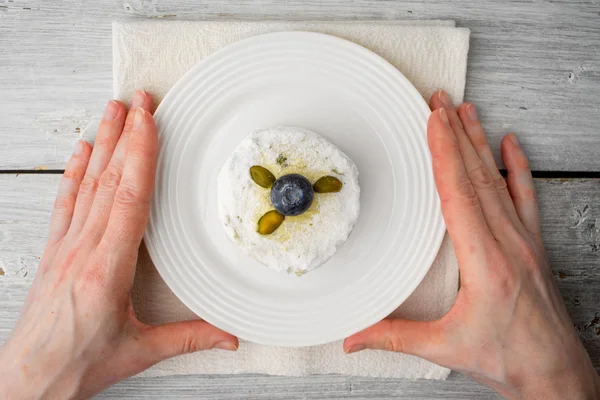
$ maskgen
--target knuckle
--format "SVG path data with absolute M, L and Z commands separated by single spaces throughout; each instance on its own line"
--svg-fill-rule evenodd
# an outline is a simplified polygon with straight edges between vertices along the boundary
M 498 249 L 496 249 L 486 252 L 484 260 L 485 270 L 489 276 L 490 282 L 498 287 L 503 286 L 507 289 L 514 287 L 516 275 L 516 270 L 513 266 L 513 263 L 510 258 L 506 256 L 502 250 Z
M 201 349 L 201 347 L 197 337 L 193 335 L 189 334 L 185 334 L 182 339 L 181 342 L 181 354 L 187 354 L 195 352 Z
M 518 284 L 517 275 L 513 271 L 508 265 L 502 265 L 497 267 L 493 275 L 494 285 L 497 298 L 501 300 L 511 299 L 515 294 L 517 290 Z
M 128 158 L 130 157 L 136 159 L 140 163 L 145 163 L 154 158 L 155 156 L 155 150 L 153 146 L 146 142 L 138 143 L 135 141 L 131 141 L 129 150 L 128 151 Z
M 92 293 L 99 288 L 105 285 L 107 279 L 106 262 L 102 257 L 94 256 L 92 260 L 84 265 L 77 277 L 75 284 L 78 291 L 89 293 Z
M 72 167 L 66 169 L 63 174 L 63 179 L 68 180 L 74 182 L 78 182 L 82 180 L 85 169 L 81 168 Z
M 486 153 L 490 151 L 488 143 L 482 128 L 479 122 L 475 123 L 476 127 L 476 132 L 469 137 L 472 143 L 478 154 L 482 154 Z
M 498 174 L 493 180 L 493 183 L 495 187 L 499 192 L 506 191 L 507 189 L 507 185 L 506 181 L 502 176 Z
M 54 210 L 60 213 L 67 212 L 74 209 L 76 201 L 76 196 L 73 194 L 65 194 L 57 197 L 54 204 Z
M 473 167 L 468 170 L 468 175 L 474 187 L 480 189 L 488 189 L 493 187 L 494 183 L 492 178 L 489 172 L 481 160 L 480 162 Z
M 149 199 L 144 199 L 144 197 L 140 195 L 140 190 L 133 182 L 123 181 L 119 187 L 115 197 L 115 205 L 122 207 L 127 207 L 136 206 L 141 204 L 145 202 L 149 202 Z
M 72 269 L 73 263 L 74 265 L 77 259 L 80 249 L 77 245 L 67 250 L 63 257 L 61 257 L 61 261 L 58 264 L 57 273 L 58 271 L 57 278 L 57 282 L 64 280 L 68 273 Z
M 513 200 L 516 204 L 520 204 L 537 203 L 537 199 L 536 192 L 534 188 L 521 188 L 513 191 L 511 193 Z
M 95 289 L 103 286 L 105 282 L 106 274 L 105 270 L 101 265 L 95 264 L 85 269 L 81 273 L 76 282 L 75 287 L 78 292 L 89 293 L 93 293 Z
M 134 115 L 135 109 L 133 108 L 129 110 L 129 113 L 125 121 L 123 128 L 123 133 L 128 133 L 132 131 L 133 127 L 134 119 Z
M 486 257 L 485 263 L 488 267 L 489 278 L 492 285 L 491 287 L 495 298 L 503 302 L 513 300 L 519 291 L 520 281 L 521 278 L 518 266 L 512 261 L 500 252 L 491 252 Z
M 529 166 L 529 162 L 527 158 L 523 153 L 522 155 L 518 155 L 516 158 L 516 165 L 518 169 L 528 171 L 530 170 Z
M 460 178 L 456 183 L 456 193 L 462 197 L 469 199 L 476 199 L 477 197 L 476 193 L 473 186 L 472 182 L 467 175 L 462 174 Z
M 500 265 L 496 270 L 494 274 L 494 279 L 498 287 L 506 294 L 513 293 L 515 285 L 514 275 L 511 268 L 506 265 Z
M 474 188 L 471 182 L 467 179 L 463 179 L 458 183 L 455 196 L 465 205 L 470 207 L 479 206 L 478 198 Z
M 537 201 L 535 189 L 531 188 L 527 188 L 522 191 L 522 196 L 523 200 L 530 202 L 535 202 Z
M 121 180 L 122 172 L 118 167 L 114 166 L 109 166 L 102 174 L 100 180 L 99 185 L 107 189 L 112 190 L 116 190 L 119 186 Z
M 465 176 L 464 176 L 452 185 L 447 187 L 442 191 L 440 191 L 440 200 L 443 206 L 447 207 L 451 207 L 458 202 L 465 207 L 479 207 L 479 200 L 471 181 Z
M 94 141 L 94 148 L 98 150 L 108 151 L 112 151 L 113 144 L 114 142 L 114 138 L 109 134 L 104 133 L 106 134 L 101 134 L 96 137 Z
M 383 336 L 383 340 L 381 344 L 383 350 L 394 352 L 403 352 L 405 349 L 405 344 L 401 336 L 395 332 L 402 332 L 402 325 L 398 325 L 401 321 L 394 319 L 387 319 L 381 322 L 385 325 L 388 333 Z
M 523 238 L 518 245 L 518 253 L 521 260 L 525 265 L 531 268 L 536 268 L 539 264 L 539 257 L 536 250 L 532 244 L 528 242 Z
M 156 134 L 150 134 L 150 132 L 146 132 L 142 134 L 132 135 L 129 142 L 128 157 L 132 156 L 134 158 L 139 162 L 147 162 L 155 158 L 155 154 L 158 148 L 158 142 Z
M 432 151 L 431 154 L 432 159 L 432 163 L 434 171 L 443 171 L 445 167 L 447 164 L 447 157 L 442 153 L 440 153 L 436 151 Z
M 387 351 L 400 353 L 404 351 L 404 345 L 400 337 L 396 336 L 388 336 L 384 338 L 383 349 Z
M 441 132 L 437 129 L 428 129 L 428 141 L 431 152 L 432 162 L 435 171 L 442 174 L 446 173 L 448 170 L 448 166 L 456 162 L 457 158 L 459 158 L 460 151 L 457 139 L 454 135 L 449 135 Z
M 95 285 L 100 284 L 104 281 L 105 277 L 105 270 L 102 264 L 94 264 L 86 269 L 83 276 L 83 281 L 89 284 Z
M 99 179 L 91 175 L 86 175 L 83 179 L 80 186 L 79 191 L 80 194 L 84 196 L 93 196 L 97 190 L 97 189 L 99 185 Z

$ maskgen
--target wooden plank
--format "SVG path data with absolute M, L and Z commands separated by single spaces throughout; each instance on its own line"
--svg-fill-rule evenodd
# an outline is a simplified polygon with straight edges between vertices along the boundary
M 496 153 L 501 135 L 512 130 L 519 134 L 536 170 L 600 171 L 600 133 L 600 114 L 593 111 L 599 107 L 600 79 L 600 5 L 594 0 L 523 1 L 519 0 L 466 2 L 458 0 L 405 1 L 395 0 L 346 0 L 281 2 L 276 0 L 243 0 L 232 2 L 225 0 L 144 0 L 109 2 L 86 0 L 68 0 L 60 2 L 42 2 L 35 0 L 0 0 L 0 108 L 4 117 L 0 120 L 0 169 L 62 168 L 78 136 L 92 137 L 105 102 L 111 95 L 111 20 L 140 17 L 180 19 L 272 19 L 335 20 L 455 19 L 459 26 L 472 28 L 472 36 L 466 97 L 477 104 Z
M 98 396 L 99 399 L 122 399 L 126 398 L 153 399 L 175 398 L 180 399 L 225 399 L 229 400 L 240 399 L 248 400 L 269 399 L 286 400 L 299 399 L 306 400 L 359 399 L 407 399 L 416 400 L 461 399 L 502 399 L 491 390 L 457 373 L 452 373 L 448 381 L 402 380 L 363 378 L 329 375 L 322 375 L 303 377 L 278 377 L 255 375 L 225 376 L 220 375 L 208 376 L 176 376 L 164 378 L 133 378 L 118 384 Z
M 164 398 L 169 397 L 203 399 L 339 399 L 343 398 L 414 399 L 453 398 L 468 399 L 496 398 L 491 391 L 457 374 L 453 374 L 447 382 L 372 379 L 341 376 L 319 376 L 298 378 L 245 375 L 235 376 L 188 376 L 157 378 L 132 378 L 108 390 L 100 398 Z M 538 188 L 544 234 L 550 260 L 560 288 L 578 331 L 596 366 L 600 371 L 600 271 L 600 180 L 548 180 L 538 179 L 536 183 Z M 9 336 L 39 263 L 44 247 L 49 215 L 60 176 L 29 174 L 22 175 L 0 174 L 0 344 Z

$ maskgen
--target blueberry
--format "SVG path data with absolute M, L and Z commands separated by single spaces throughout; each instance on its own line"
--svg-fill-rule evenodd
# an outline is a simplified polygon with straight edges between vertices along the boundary
M 270 198 L 275 209 L 280 213 L 286 216 L 297 216 L 309 209 L 313 201 L 314 194 L 312 185 L 308 179 L 301 175 L 297 174 L 288 174 L 277 179 L 272 185 Z

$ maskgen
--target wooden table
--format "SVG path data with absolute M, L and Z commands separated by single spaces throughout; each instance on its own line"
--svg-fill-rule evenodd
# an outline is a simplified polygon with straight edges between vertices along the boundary
M 72 0 L 55 2 L 36 0 L 0 0 L 0 193 L 0 341 L 4 341 L 12 329 L 42 255 L 50 210 L 62 169 L 78 137 L 93 137 L 94 127 L 111 92 L 111 20 L 142 17 L 182 19 L 301 19 L 305 20 L 450 19 L 472 30 L 466 98 L 477 104 L 495 151 L 502 135 L 511 130 L 517 132 L 530 157 L 539 193 L 545 239 L 554 273 L 576 327 L 596 367 L 600 369 L 600 179 L 600 4 L 597 0 L 465 1 L 329 0 L 268 1 L 191 0 L 111 1 Z M 371 399 L 496 398 L 491 391 L 455 373 L 445 382 L 355 378 L 343 376 L 319 376 L 300 378 L 257 376 L 186 376 L 162 378 L 132 378 L 104 392 L 99 398 L 122 398 L 299 399 Z

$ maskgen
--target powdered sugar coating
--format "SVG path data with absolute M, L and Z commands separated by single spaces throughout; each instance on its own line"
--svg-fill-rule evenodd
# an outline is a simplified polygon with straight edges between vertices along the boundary
M 282 272 L 293 273 L 299 276 L 320 266 L 332 257 L 349 236 L 358 217 L 360 207 L 359 198 L 358 171 L 352 160 L 333 144 L 314 132 L 298 127 L 274 127 L 252 133 L 242 141 L 221 169 L 218 178 L 218 193 L 219 215 L 227 235 L 249 255 L 268 267 Z M 326 175 L 336 176 L 344 185 L 339 193 L 315 194 L 313 204 L 308 211 L 298 217 L 287 217 L 279 228 L 270 235 L 260 235 L 257 231 L 258 219 L 267 212 L 274 209 L 269 199 L 270 189 L 262 188 L 251 179 L 249 169 L 256 164 L 265 167 L 277 177 L 291 173 L 301 173 L 313 183 L 319 178 Z

